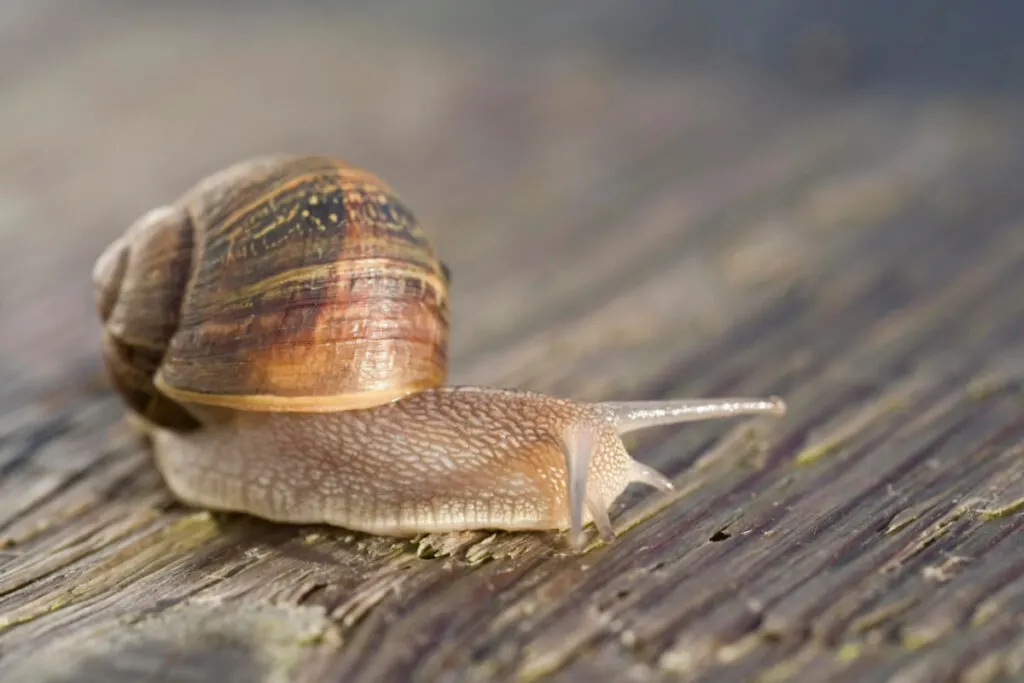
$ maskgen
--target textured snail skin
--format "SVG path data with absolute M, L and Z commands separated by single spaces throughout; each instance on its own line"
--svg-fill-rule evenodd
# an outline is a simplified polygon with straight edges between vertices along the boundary
M 594 521 L 603 541 L 615 538 L 607 510 L 630 483 L 642 483 L 666 492 L 673 488 L 669 479 L 630 457 L 621 440 L 622 433 L 657 425 L 747 414 L 781 414 L 786 408 L 778 399 L 737 399 L 657 402 L 581 403 L 530 392 L 474 387 L 445 387 L 425 390 L 380 407 L 328 413 L 235 413 L 213 419 L 206 428 L 186 433 L 157 428 L 151 431 L 157 463 L 170 488 L 185 502 L 201 507 L 248 513 L 281 523 L 322 523 L 382 535 L 399 536 L 473 529 L 532 530 L 570 530 L 573 547 L 581 546 L 583 525 Z
M 107 375 L 140 430 L 150 437 L 157 466 L 176 497 L 195 506 L 249 514 L 282 523 L 321 523 L 390 536 L 475 529 L 569 530 L 573 546 L 581 546 L 584 525 L 593 522 L 605 542 L 615 538 L 607 510 L 631 482 L 669 491 L 670 480 L 629 456 L 620 435 L 644 427 L 743 415 L 779 415 L 786 409 L 781 400 L 748 398 L 631 402 L 582 403 L 530 392 L 474 387 L 446 387 L 449 276 L 411 212 L 380 178 L 336 159 L 314 156 L 273 156 L 244 161 L 203 179 L 174 202 L 143 215 L 100 255 L 93 270 L 94 301 L 103 326 L 103 353 Z

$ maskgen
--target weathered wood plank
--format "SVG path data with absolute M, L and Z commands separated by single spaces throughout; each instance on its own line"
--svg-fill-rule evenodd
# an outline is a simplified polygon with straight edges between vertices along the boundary
M 544 50 L 482 48 L 471 16 L 418 34 L 415 18 L 393 24 L 394 4 L 332 24 L 317 13 L 198 11 L 182 15 L 131 6 L 98 20 L 75 6 L 38 3 L 16 39 L 22 68 L 1 67 L 0 117 L 11 135 L 0 148 L 0 545 L 0 680 L 365 681 L 582 680 L 591 674 L 628 680 L 1009 680 L 1024 673 L 1024 351 L 1024 201 L 1016 184 L 1024 169 L 1024 131 L 1011 96 L 896 95 L 882 91 L 812 93 L 668 58 L 661 62 L 603 57 L 578 39 Z M 663 498 L 631 488 L 614 513 L 619 540 L 576 558 L 549 535 L 461 534 L 398 542 L 325 528 L 288 527 L 183 508 L 165 491 L 143 448 L 122 425 L 120 403 L 98 379 L 98 335 L 86 280 L 97 252 L 142 211 L 175 195 L 202 174 L 242 157 L 281 148 L 339 154 L 380 171 L 416 208 L 454 272 L 453 381 L 520 386 L 588 399 L 778 393 L 791 404 L 785 419 L 711 424 L 645 433 L 630 442 L 639 458 L 671 476 L 680 490 Z M 434 18 L 460 14 L 439 0 Z

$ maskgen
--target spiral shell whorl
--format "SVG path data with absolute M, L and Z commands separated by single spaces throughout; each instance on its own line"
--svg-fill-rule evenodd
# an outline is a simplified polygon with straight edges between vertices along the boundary
M 95 305 L 104 328 L 102 337 L 104 366 L 108 379 L 130 407 L 149 422 L 178 430 L 189 430 L 200 426 L 194 416 L 156 388 L 153 379 L 162 361 L 170 339 L 178 326 L 178 315 L 190 270 L 193 229 L 181 207 L 165 206 L 148 212 L 131 225 L 123 236 L 113 242 L 97 260 L 92 275 Z

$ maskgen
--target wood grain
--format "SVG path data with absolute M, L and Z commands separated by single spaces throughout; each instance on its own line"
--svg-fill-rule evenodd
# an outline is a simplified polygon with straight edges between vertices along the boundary
M 864 87 L 864 71 L 847 87 L 777 70 L 771 78 L 665 50 L 671 34 L 634 60 L 578 36 L 544 42 L 541 23 L 509 17 L 509 36 L 488 48 L 494 26 L 437 0 L 399 22 L 395 3 L 354 9 L 164 10 L 110 2 L 99 16 L 65 3 L 16 3 L 18 27 L 0 53 L 0 236 L 0 681 L 582 681 L 1004 681 L 1024 676 L 1024 308 L 1024 130 L 1012 90 Z M 635 456 L 671 476 L 679 490 L 669 497 L 631 488 L 612 512 L 619 540 L 571 556 L 557 536 L 478 533 L 427 537 L 404 543 L 326 528 L 286 527 L 181 507 L 166 492 L 142 445 L 125 429 L 120 402 L 97 378 L 99 335 L 87 279 L 101 248 L 146 209 L 176 196 L 202 175 L 248 156 L 274 151 L 332 153 L 379 172 L 414 209 L 453 271 L 452 381 L 515 386 L 592 400 L 779 393 L 791 406 L 786 418 L 715 423 L 646 432 L 628 442 Z M 850 34 L 851 64 L 870 63 Z M 624 16 L 626 6 L 608 2 L 606 21 Z

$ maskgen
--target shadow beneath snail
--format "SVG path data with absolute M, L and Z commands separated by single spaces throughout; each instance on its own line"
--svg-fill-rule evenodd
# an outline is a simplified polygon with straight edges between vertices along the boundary
M 362 566 L 383 560 L 421 562 L 448 560 L 467 566 L 477 566 L 491 561 L 512 559 L 520 557 L 577 558 L 606 545 L 594 534 L 580 550 L 573 550 L 566 534 L 541 531 L 508 532 L 500 530 L 475 530 L 419 534 L 408 538 L 381 536 L 324 525 L 290 525 L 267 521 L 241 513 L 227 512 L 212 512 L 211 516 L 224 543 L 218 552 L 208 554 L 202 564 L 218 564 L 227 560 L 226 552 L 236 558 L 256 548 L 274 553 L 279 557 L 325 567 L 350 566 L 354 563 Z M 172 502 L 166 510 L 196 511 L 180 503 Z

